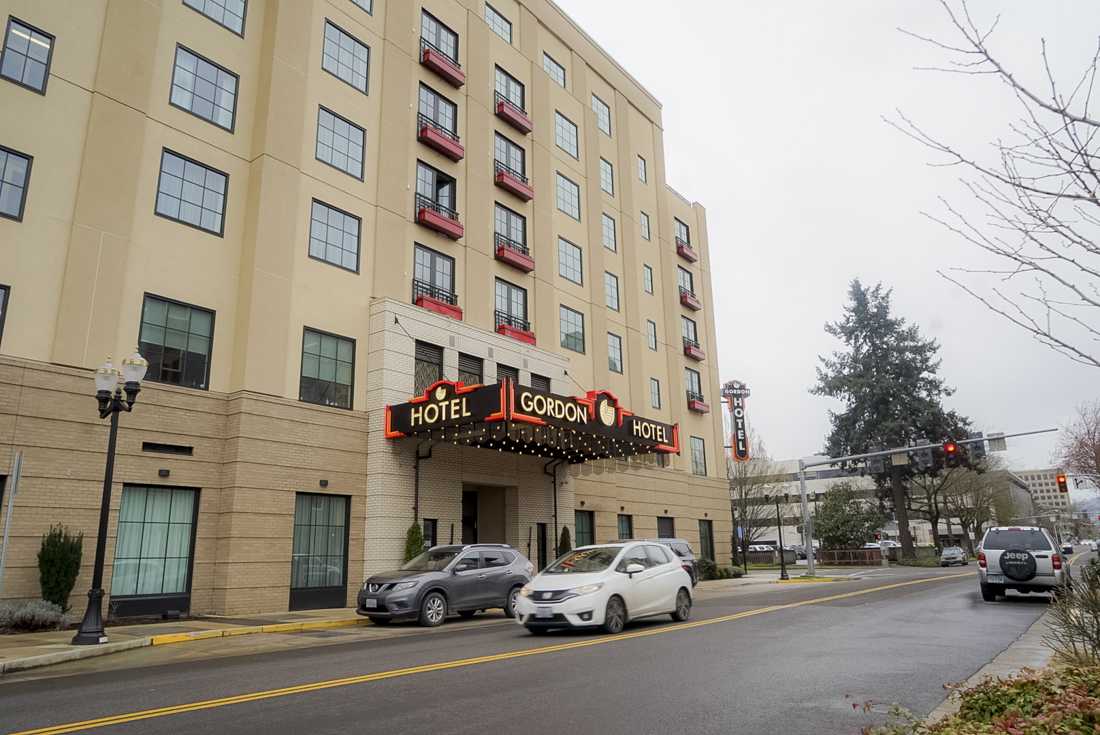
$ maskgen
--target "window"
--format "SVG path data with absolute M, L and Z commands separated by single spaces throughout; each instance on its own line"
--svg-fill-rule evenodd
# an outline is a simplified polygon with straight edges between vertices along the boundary
M 619 300 L 619 289 L 618 278 L 613 274 L 605 272 L 604 276 L 605 298 L 605 302 L 608 307 L 618 312 L 620 307 Z
M 657 409 L 661 409 L 661 396 L 660 381 L 656 378 L 650 378 L 650 389 L 651 407 Z
M 238 76 L 181 46 L 177 46 L 171 86 L 170 104 L 232 132 L 235 124 L 235 111 L 238 82 Z
M 614 196 L 614 180 L 613 167 L 611 163 L 602 158 L 599 163 L 601 188 L 604 192 Z
M 426 11 L 422 11 L 421 37 L 424 42 L 447 57 L 457 65 L 458 61 L 458 37 L 456 33 Z
M 703 438 L 692 436 L 690 440 L 692 474 L 704 476 L 707 474 L 706 467 L 705 446 Z
M 419 88 L 419 94 L 418 125 L 426 124 L 450 134 L 451 137 L 457 139 L 457 106 L 452 102 L 422 83 Z
M 657 520 L 659 538 L 675 538 L 675 525 L 674 518 L 670 517 L 658 517 Z
M 685 381 L 688 397 L 699 400 L 703 399 L 701 387 L 701 381 L 699 372 L 690 368 L 685 368 Z
M 364 94 L 368 94 L 369 62 L 370 48 L 329 21 L 326 21 L 324 35 L 322 68 Z
M 691 272 L 678 265 L 678 284 L 681 291 L 685 291 L 694 294 L 693 275 Z
M 515 383 L 519 383 L 519 369 L 502 363 L 497 363 L 497 382 L 501 382 L 507 379 L 511 380 Z
M 652 350 L 657 351 L 657 327 L 655 322 L 651 320 L 646 320 L 646 328 L 647 346 Z
M 644 212 L 640 212 L 640 226 L 642 239 L 651 240 L 650 217 Z
M 643 286 L 646 293 L 653 294 L 654 290 L 653 271 L 652 267 L 647 264 L 643 264 Z
M 497 245 L 504 245 L 526 253 L 526 218 L 501 204 L 496 203 L 494 221 L 495 240 Z
M 311 257 L 354 272 L 358 272 L 359 264 L 360 234 L 360 218 L 313 199 L 312 205 L 310 227 L 309 253 Z
M 566 72 L 564 67 L 559 64 L 548 54 L 544 52 L 543 61 L 543 66 L 544 70 L 550 77 L 554 81 L 563 88 L 566 87 Z
M 319 106 L 315 155 L 316 159 L 361 180 L 364 178 L 363 165 L 363 158 L 365 142 L 365 130 L 323 107 Z
M 612 333 L 608 333 L 608 369 L 612 372 L 623 374 L 623 365 L 622 342 L 621 337 Z
M 604 247 L 613 252 L 617 251 L 617 242 L 616 223 L 614 219 L 605 213 L 602 213 L 602 242 Z
M 143 304 L 139 334 L 139 350 L 148 362 L 147 380 L 200 389 L 208 389 L 214 318 L 212 311 L 146 294 Z
M 561 347 L 583 354 L 585 350 L 584 329 L 584 315 L 561 304 L 560 309 L 560 341 Z
M 558 210 L 580 221 L 580 189 L 578 185 L 560 173 L 557 173 L 556 190 L 556 203 Z
M 594 544 L 594 512 L 577 510 L 575 513 L 575 539 L 577 547 Z
M 502 99 L 522 111 L 525 111 L 525 89 L 524 85 L 511 75 L 498 66 L 495 69 L 495 91 L 498 96 L 498 101 Z
M 454 210 L 456 185 L 453 178 L 422 162 L 417 161 L 417 193 L 418 207 L 423 206 L 440 212 L 457 220 L 457 214 Z
M 426 295 L 454 305 L 457 300 L 454 291 L 454 258 L 418 244 L 414 245 L 414 290 L 413 297 L 414 301 L 418 296 Z
M 570 155 L 575 158 L 579 158 L 578 137 L 578 131 L 577 126 L 559 112 L 555 111 L 555 142 L 558 147 Z
M 633 539 L 633 520 L 632 515 L 624 514 L 618 514 L 618 540 L 628 540 Z
M 13 17 L 9 17 L 5 37 L 3 50 L 0 54 L 0 76 L 29 89 L 44 94 L 47 85 L 54 41 L 53 36 L 17 20 Z
M 349 498 L 345 496 L 304 493 L 296 493 L 292 551 L 291 590 L 297 589 L 342 588 L 346 586 L 347 527 Z M 292 601 L 291 610 L 296 607 Z
M 12 149 L 0 146 L 0 216 L 21 221 L 24 213 L 31 169 L 32 157 L 20 153 Z
M 548 393 L 551 392 L 551 379 L 548 377 L 532 373 L 531 376 L 531 388 Z
M 597 128 L 609 136 L 611 135 L 611 116 L 609 106 L 593 93 L 591 102 L 593 111 L 595 112 L 597 123 Z
M 7 313 L 10 296 L 10 287 L 5 285 L 0 285 L 0 343 L 2 343 L 3 334 L 5 321 Z M 2 489 L 2 484 L 0 484 L 0 489 Z
M 644 546 L 637 546 L 625 552 L 623 557 L 616 567 L 616 571 L 626 574 L 627 567 L 633 564 L 638 564 L 644 567 L 650 567 Z
M 708 519 L 699 519 L 699 529 L 701 557 L 715 562 L 714 538 L 712 521 Z
M 559 275 L 579 285 L 583 285 L 583 273 L 582 252 L 581 248 L 559 236 L 558 246 Z
M 495 322 L 498 327 L 503 324 L 526 331 L 530 331 L 530 326 L 527 320 L 527 294 L 526 290 L 502 279 L 497 278 L 495 284 Z
M 438 541 L 438 519 L 426 518 L 422 519 L 423 529 L 424 546 L 425 550 L 429 549 L 437 545 Z
M 486 3 L 485 8 L 485 21 L 493 32 L 508 43 L 512 43 L 512 26 L 510 21 L 509 21 L 490 5 Z
M 525 161 L 525 150 L 501 134 L 495 133 L 494 156 L 497 168 L 503 167 L 506 171 L 526 182 Z
M 189 593 L 196 509 L 198 493 L 192 489 L 125 485 L 118 514 L 118 525 L 111 588 L 111 597 L 182 595 Z
M 308 328 L 304 328 L 299 400 L 322 405 L 348 409 L 352 408 L 353 375 L 355 346 L 354 340 Z
M 676 239 L 686 244 L 690 244 L 690 230 L 688 226 L 677 218 L 674 218 L 674 231 Z
M 155 211 L 158 215 L 222 236 L 224 230 L 224 216 L 228 179 L 228 175 L 164 149 L 162 155 Z
M 637 159 L 638 172 L 639 180 L 644 183 L 647 182 L 647 164 L 646 159 L 639 155 Z
M 682 336 L 685 342 L 697 347 L 699 346 L 697 326 L 695 321 L 687 317 L 682 317 Z
M 649 562 L 648 567 L 653 568 L 668 563 L 673 560 L 666 548 L 662 546 L 650 545 L 646 545 L 645 548 Z
M 511 563 L 514 557 L 511 553 L 506 551 L 493 549 L 494 550 L 484 550 L 480 552 L 481 568 L 485 569 L 506 566 Z
M 458 357 L 458 381 L 468 385 L 474 385 L 482 383 L 483 379 L 483 360 L 481 358 L 463 353 L 460 353 Z
M 438 346 L 417 340 L 415 344 L 414 353 L 414 395 L 422 395 L 430 386 L 443 379 L 443 349 Z
M 185 5 L 197 11 L 236 34 L 243 36 L 244 21 L 246 12 L 246 0 L 183 0 Z

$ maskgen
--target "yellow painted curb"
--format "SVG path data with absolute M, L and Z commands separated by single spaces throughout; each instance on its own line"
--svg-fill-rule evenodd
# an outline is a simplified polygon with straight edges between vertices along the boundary
M 156 635 L 150 638 L 151 646 L 182 643 L 222 637 L 228 637 L 264 633 L 282 633 L 361 626 L 370 624 L 366 619 L 346 619 L 340 619 L 278 623 L 255 626 L 243 626 L 231 628 Z
M 785 580 L 776 580 L 772 583 L 782 584 L 801 583 L 831 582 L 850 581 L 846 578 L 822 577 L 796 577 Z

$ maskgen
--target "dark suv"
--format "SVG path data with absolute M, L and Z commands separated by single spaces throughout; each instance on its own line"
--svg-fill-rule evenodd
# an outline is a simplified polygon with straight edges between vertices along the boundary
M 434 546 L 408 562 L 397 571 L 375 574 L 368 578 L 358 594 L 357 613 L 368 617 L 373 624 L 384 624 L 398 618 L 416 618 L 421 625 L 432 627 L 442 624 L 450 612 L 467 618 L 485 609 L 502 608 L 507 616 L 513 617 L 515 599 L 520 588 L 530 580 L 534 571 L 533 565 L 519 552 L 507 545 L 498 544 Z
M 680 561 L 682 566 L 688 573 L 691 579 L 691 583 L 693 587 L 698 583 L 698 577 L 696 565 L 696 558 L 691 548 L 690 544 L 686 540 L 677 538 L 660 538 L 652 540 L 670 548 L 676 555 Z

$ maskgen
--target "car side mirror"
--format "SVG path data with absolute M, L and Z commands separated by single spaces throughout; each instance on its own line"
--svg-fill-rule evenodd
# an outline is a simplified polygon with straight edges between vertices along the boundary
M 632 578 L 634 574 L 640 573 L 645 571 L 645 567 L 638 563 L 631 563 L 626 566 L 626 571 L 629 577 Z

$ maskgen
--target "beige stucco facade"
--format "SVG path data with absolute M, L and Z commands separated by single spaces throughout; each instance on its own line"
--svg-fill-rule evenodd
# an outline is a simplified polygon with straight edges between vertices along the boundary
M 549 0 L 497 0 L 491 5 L 512 24 L 510 44 L 488 27 L 483 0 L 374 0 L 371 13 L 352 0 L 249 0 L 241 35 L 179 1 L 91 0 L 76 3 L 0 0 L 0 20 L 15 19 L 53 37 L 48 82 L 43 94 L 0 78 L 0 146 L 33 159 L 21 220 L 0 217 L 0 285 L 8 288 L 0 341 L 0 476 L 8 475 L 17 450 L 24 456 L 1 598 L 37 596 L 35 557 L 41 535 L 56 521 L 85 533 L 84 567 L 75 594 L 89 586 L 106 444 L 106 423 L 96 416 L 91 373 L 106 357 L 134 352 L 147 294 L 211 311 L 215 317 L 204 388 L 147 379 L 132 413 L 122 415 L 107 549 L 106 588 L 111 591 L 120 500 L 130 486 L 196 490 L 188 585 L 192 611 L 234 614 L 287 609 L 297 493 L 346 496 L 345 602 L 351 604 L 364 575 L 399 563 L 413 513 L 416 440 L 386 440 L 382 428 L 384 406 L 412 397 L 416 340 L 443 348 L 443 377 L 456 380 L 459 352 L 483 359 L 486 382 L 494 382 L 497 362 L 518 368 L 521 384 L 543 374 L 560 395 L 607 388 L 636 413 L 679 426 L 683 451 L 664 467 L 653 461 L 599 462 L 560 469 L 555 484 L 541 459 L 443 445 L 420 462 L 419 517 L 437 520 L 439 543 L 461 539 L 463 490 L 481 489 L 483 533 L 533 556 L 537 524 L 573 530 L 575 510 L 594 511 L 596 541 L 618 537 L 618 514 L 632 515 L 635 537 L 656 537 L 658 516 L 669 517 L 700 554 L 700 520 L 712 525 L 717 562 L 729 563 L 731 527 L 719 403 L 719 379 L 705 210 L 666 186 L 660 104 Z M 229 176 L 218 233 L 156 214 L 162 155 L 165 149 Z M 237 76 L 232 126 L 228 130 L 170 103 L 177 46 L 186 48 Z M 336 408 L 299 399 L 306 328 L 355 341 L 350 407 Z M 359 218 L 357 271 L 310 257 L 311 208 L 315 200 Z M 454 205 L 466 233 L 455 241 L 418 223 L 414 205 L 418 160 L 455 179 Z M 414 242 L 452 259 L 459 321 L 423 308 L 413 302 Z M 422 83 L 454 103 L 464 158 L 454 162 L 417 140 L 417 99 Z M 361 180 L 317 159 L 319 106 L 365 130 Z M 456 88 L 421 62 L 421 11 L 455 31 L 465 84 Z M 365 92 L 322 68 L 324 34 L 330 22 L 370 49 Z M 528 274 L 494 257 L 494 209 L 497 202 L 526 218 L 526 243 L 536 267 Z M 533 199 L 527 203 L 494 185 L 494 142 L 497 132 L 523 148 Z M 498 332 L 494 311 L 497 277 L 525 290 L 533 346 Z M 524 135 L 495 114 L 495 67 L 522 83 L 533 132 Z M 584 314 L 584 352 L 565 349 L 559 335 L 560 305 Z M 582 249 L 582 284 L 559 276 L 558 237 Z M 581 186 L 579 220 L 555 206 L 558 172 Z M 555 144 L 555 116 L 559 111 L 579 128 L 576 158 Z M 709 413 L 688 409 L 684 368 L 698 370 Z M 703 360 L 685 356 L 680 333 L 682 316 L 695 320 Z M 677 269 L 691 272 L 701 311 L 681 305 Z M 679 256 L 674 236 L 674 219 L 688 226 L 697 263 Z M 621 336 L 623 371 L 609 367 L 607 333 Z M 605 304 L 604 272 L 619 279 L 619 309 Z M 592 95 L 609 105 L 611 135 L 599 130 Z M 616 249 L 602 245 L 603 213 L 616 222 Z M 544 72 L 544 53 L 565 68 L 564 87 Z M 600 159 L 613 165 L 613 195 L 600 189 Z M 705 446 L 705 471 L 690 456 L 692 436 Z M 648 346 L 647 320 L 656 323 L 657 350 Z M 651 378 L 660 382 L 660 406 L 651 405 Z M 652 294 L 644 289 L 643 267 L 652 268 Z M 642 237 L 642 213 L 649 217 L 651 237 Z

